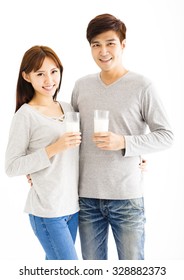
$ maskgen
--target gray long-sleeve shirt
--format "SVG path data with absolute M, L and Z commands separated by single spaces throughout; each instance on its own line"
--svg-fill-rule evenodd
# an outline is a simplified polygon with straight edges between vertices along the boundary
M 82 142 L 80 152 L 80 171 L 79 196 L 83 197 L 105 199 L 127 199 L 143 197 L 142 182 L 142 175 L 141 171 L 138 167 L 141 155 L 160 151 L 170 147 L 173 141 L 173 135 L 164 110 L 162 103 L 157 95 L 151 82 L 146 78 L 133 72 L 129 72 L 125 75 L 110 85 L 105 85 L 100 78 L 100 74 L 94 74 L 83 77 L 77 81 L 73 90 L 72 99 L 72 104 L 75 110 L 80 112 L 82 136 Z M 121 150 L 117 151 L 104 151 L 96 147 L 92 140 L 92 135 L 94 130 L 93 115 L 95 109 L 109 110 L 110 114 L 109 131 L 125 136 L 126 148 L 123 154 Z
M 7 175 L 12 176 L 25 175 L 30 174 L 32 179 L 33 185 L 29 191 L 25 207 L 25 212 L 38 216 L 45 217 L 57 217 L 72 214 L 79 210 L 78 201 L 78 148 L 70 149 L 64 151 L 56 155 L 49 159 L 45 150 L 45 147 L 55 142 L 65 131 L 65 120 L 62 122 L 46 116 L 40 113 L 28 104 L 24 104 L 16 113 L 13 118 L 10 130 L 10 134 L 5 157 L 5 166 Z M 70 104 L 61 102 L 61 105 L 64 113 L 73 110 Z

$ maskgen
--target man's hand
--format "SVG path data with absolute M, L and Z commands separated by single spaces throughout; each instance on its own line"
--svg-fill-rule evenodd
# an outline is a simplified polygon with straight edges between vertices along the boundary
M 126 148 L 126 145 L 124 137 L 122 135 L 118 135 L 111 132 L 105 132 L 101 133 L 95 133 L 93 136 L 93 141 L 96 145 L 99 148 L 103 150 L 112 150 L 112 151 L 124 149 Z M 147 171 L 147 161 L 144 159 L 142 159 L 141 164 L 140 162 L 139 167 L 143 172 Z
M 32 180 L 30 175 L 29 174 L 25 177 L 27 177 L 27 180 L 31 187 L 33 185 Z
M 140 165 L 139 163 L 139 167 L 143 173 L 144 172 L 147 171 L 147 161 L 144 159 L 142 159 Z
M 95 133 L 93 136 L 93 140 L 97 147 L 103 150 L 110 150 L 114 151 L 118 150 L 125 149 L 125 141 L 124 136 L 115 134 L 116 133 L 108 132 L 98 132 L 100 133 Z

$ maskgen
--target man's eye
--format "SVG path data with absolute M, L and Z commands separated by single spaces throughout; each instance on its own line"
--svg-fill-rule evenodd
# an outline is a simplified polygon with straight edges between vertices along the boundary
M 99 44 L 93 44 L 92 47 L 99 47 Z

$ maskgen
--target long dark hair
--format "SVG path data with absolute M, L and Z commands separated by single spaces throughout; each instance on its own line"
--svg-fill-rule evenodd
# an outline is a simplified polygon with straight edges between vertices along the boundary
M 33 97 L 34 93 L 34 90 L 31 84 L 32 83 L 27 82 L 22 76 L 22 72 L 24 72 L 28 74 L 33 71 L 37 71 L 42 65 L 45 58 L 48 57 L 52 59 L 60 70 L 61 76 L 59 86 L 55 93 L 52 100 L 56 100 L 58 92 L 59 92 L 61 84 L 63 69 L 62 63 L 61 62 L 59 58 L 54 51 L 50 48 L 46 46 L 40 46 L 36 45 L 27 50 L 24 55 L 21 63 L 18 78 L 16 92 L 16 107 L 15 112 L 25 103 L 26 103 L 30 102 Z

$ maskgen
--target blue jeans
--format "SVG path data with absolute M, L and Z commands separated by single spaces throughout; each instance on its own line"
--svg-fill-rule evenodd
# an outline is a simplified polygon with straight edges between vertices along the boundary
M 142 198 L 123 200 L 108 200 L 98 199 L 80 198 L 79 227 L 82 255 L 84 260 L 107 260 L 108 256 L 107 247 L 108 249 L 108 237 L 109 225 L 111 226 L 117 249 L 119 260 L 144 260 L 144 243 L 145 237 L 144 226 L 145 222 L 144 209 L 144 199 Z
M 31 225 L 34 232 L 41 244 L 46 254 L 46 260 L 78 260 L 77 256 L 74 243 L 75 243 L 78 225 L 78 213 L 68 216 L 64 216 L 53 218 L 48 218 L 38 217 L 30 214 L 29 216 Z

